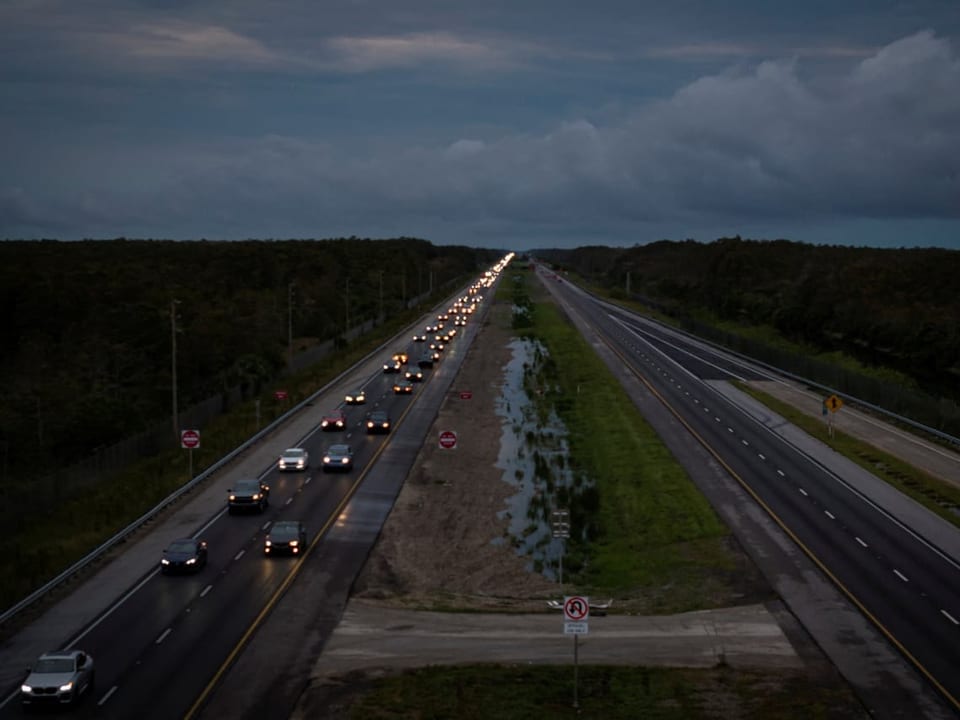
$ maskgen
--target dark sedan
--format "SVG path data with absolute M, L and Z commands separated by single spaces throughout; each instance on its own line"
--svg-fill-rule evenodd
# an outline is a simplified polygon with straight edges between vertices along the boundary
M 299 555 L 305 551 L 307 544 L 307 534 L 304 524 L 299 521 L 276 521 L 265 538 L 264 547 L 264 555 L 271 555 L 284 554 Z
M 381 433 L 389 433 L 391 426 L 391 422 L 388 414 L 384 411 L 373 411 L 368 417 L 366 425 L 366 431 L 368 434 Z
M 184 538 L 173 541 L 164 551 L 161 561 L 161 571 L 165 573 L 186 572 L 194 572 L 199 570 L 207 564 L 207 543 L 202 540 L 191 538 Z

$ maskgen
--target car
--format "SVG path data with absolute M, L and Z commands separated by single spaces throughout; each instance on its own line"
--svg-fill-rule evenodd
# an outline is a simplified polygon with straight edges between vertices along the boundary
M 342 410 L 338 409 L 334 409 L 324 416 L 321 421 L 320 426 L 323 431 L 337 431 L 345 429 L 347 422 L 346 416 Z
M 441 342 L 434 342 L 429 344 L 429 349 L 432 351 L 443 351 L 445 345 Z
M 345 403 L 348 405 L 356 405 L 365 404 L 366 400 L 364 389 L 361 389 L 345 395 Z
M 418 366 L 423 369 L 429 369 L 433 367 L 435 360 L 433 353 L 426 353 L 422 355 L 418 361 Z
M 262 513 L 269 504 L 269 496 L 270 488 L 263 481 L 256 479 L 241 479 L 234 484 L 234 488 L 228 489 L 228 510 L 230 514 L 243 510 L 252 510 Z
M 413 336 L 414 343 L 415 342 L 425 342 L 427 338 L 427 334 L 417 334 Z
M 399 363 L 403 364 L 407 364 L 409 357 L 407 352 L 402 351 L 396 353 L 392 356 L 392 360 Z
M 334 444 L 328 448 L 323 457 L 322 467 L 324 472 L 335 470 L 341 470 L 348 471 L 352 469 L 353 465 L 353 455 L 352 446 L 345 444 Z
M 206 541 L 194 538 L 182 538 L 171 542 L 163 552 L 161 563 L 161 572 L 167 574 L 178 572 L 196 572 L 206 566 L 208 549 Z
M 264 540 L 264 554 L 268 556 L 275 556 L 279 554 L 285 554 L 298 555 L 303 553 L 307 546 L 307 534 L 304 524 L 300 521 L 285 520 L 274 522 Z
M 20 688 L 20 696 L 21 704 L 26 707 L 46 705 L 53 706 L 74 704 L 82 697 L 91 693 L 95 686 L 95 670 L 93 658 L 84 650 L 70 649 L 46 653 L 42 655 L 34 662 Z
M 402 394 L 412 394 L 413 390 L 413 384 L 410 380 L 404 379 L 399 379 L 394 383 L 393 388 L 394 393 L 399 395 Z
M 428 325 L 426 326 L 425 327 L 425 332 L 429 334 L 437 332 L 438 329 L 436 325 Z
M 392 359 L 384 364 L 383 369 L 383 373 L 399 373 L 402 368 L 402 363 Z
M 366 424 L 366 431 L 368 434 L 381 433 L 389 433 L 391 426 L 390 417 L 386 411 L 373 411 L 368 416 Z
M 405 374 L 406 379 L 411 382 L 418 382 L 422 381 L 424 376 L 423 369 L 419 367 L 408 369 Z
M 302 448 L 289 448 L 282 453 L 278 460 L 278 471 L 299 471 L 307 469 L 309 465 L 309 452 Z

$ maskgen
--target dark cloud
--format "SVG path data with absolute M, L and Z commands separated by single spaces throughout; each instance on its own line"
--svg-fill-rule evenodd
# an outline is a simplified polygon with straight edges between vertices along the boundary
M 734 5 L 725 19 L 712 3 L 606 3 L 613 17 L 644 17 L 645 24 L 614 21 L 577 3 L 524 3 L 512 14 L 503 7 L 458 2 L 336 3 L 289 2 L 265 25 L 259 2 L 173 4 L 12 0 L 0 10 L 10 41 L 0 49 L 0 80 L 13 102 L 0 109 L 0 143 L 16 174 L 0 182 L 0 238 L 26 235 L 212 237 L 432 234 L 478 242 L 486 236 L 637 241 L 702 232 L 720 235 L 746 227 L 830 234 L 827 226 L 888 219 L 960 222 L 960 62 L 950 38 L 918 25 L 925 13 L 883 15 L 859 0 L 828 21 L 796 6 L 775 20 L 752 0 Z M 795 30 L 803 12 L 812 25 L 837 28 L 831 35 L 802 35 Z M 891 17 L 916 31 L 904 38 L 890 35 Z M 959 13 L 948 8 L 938 19 L 956 31 Z

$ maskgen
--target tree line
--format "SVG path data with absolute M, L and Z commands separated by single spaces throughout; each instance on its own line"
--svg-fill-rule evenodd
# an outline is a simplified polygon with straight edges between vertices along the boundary
M 299 346 L 343 337 L 346 330 L 370 319 L 395 315 L 413 299 L 491 264 L 501 253 L 459 246 L 439 246 L 417 238 L 351 239 L 222 242 L 140 240 L 54 241 L 8 241 L 0 243 L 0 442 L 4 478 L 17 477 L 24 470 L 39 472 L 73 462 L 98 448 L 152 426 L 171 414 L 172 352 L 175 340 L 178 396 L 182 407 L 238 385 L 254 387 L 275 377 L 285 367 L 291 333 Z
M 960 392 L 960 251 L 940 248 L 887 249 L 809 244 L 785 240 L 752 240 L 735 237 L 705 243 L 694 241 L 663 241 L 626 248 L 584 247 L 568 250 L 539 250 L 534 253 L 562 268 L 568 268 L 622 296 L 627 294 L 673 315 L 706 315 L 747 326 L 767 326 L 784 338 L 823 353 L 841 351 L 870 366 L 894 369 L 913 379 L 921 389 L 933 395 L 957 400 Z

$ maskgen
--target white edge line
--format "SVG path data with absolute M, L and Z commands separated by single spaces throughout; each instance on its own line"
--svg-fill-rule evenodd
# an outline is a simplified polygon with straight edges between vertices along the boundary
M 104 705 L 117 690 L 118 686 L 115 685 L 110 688 L 98 702 L 98 706 Z

